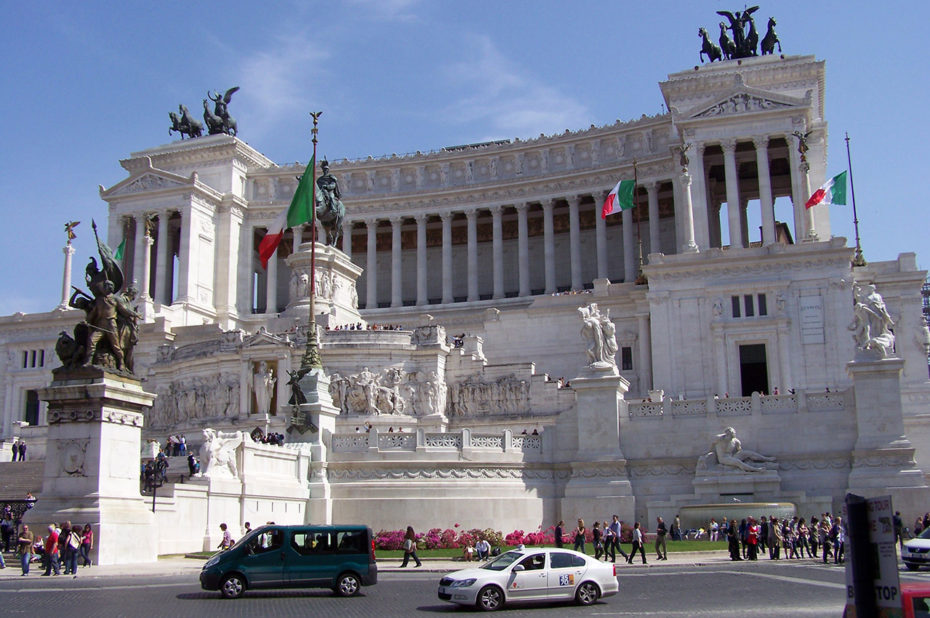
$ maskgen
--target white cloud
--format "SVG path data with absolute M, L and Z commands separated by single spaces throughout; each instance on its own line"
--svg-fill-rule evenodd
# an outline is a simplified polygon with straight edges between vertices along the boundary
M 420 3 L 420 0 L 347 0 L 347 4 L 357 7 L 360 11 L 360 15 L 366 16 L 370 18 L 392 21 L 412 21 L 416 19 L 416 15 L 410 10 Z
M 250 135 L 254 138 L 260 137 L 284 119 L 291 119 L 300 113 L 310 111 L 308 106 L 322 107 L 321 98 L 326 95 L 327 70 L 325 62 L 329 57 L 329 53 L 308 34 L 278 36 L 272 47 L 257 52 L 246 58 L 241 65 L 239 82 L 242 87 L 242 97 L 247 100 L 247 113 L 249 117 Z
M 506 137 L 534 137 L 542 133 L 550 134 L 568 128 L 586 127 L 590 116 L 588 108 L 579 101 L 536 79 L 501 54 L 487 36 L 476 36 L 466 42 L 465 48 L 471 50 L 469 58 L 448 67 L 445 72 L 455 89 L 463 91 L 464 95 L 443 111 L 447 122 L 478 125 L 487 131 L 486 139 Z

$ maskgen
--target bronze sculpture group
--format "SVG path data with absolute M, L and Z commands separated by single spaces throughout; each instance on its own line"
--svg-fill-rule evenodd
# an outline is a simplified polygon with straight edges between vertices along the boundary
M 699 28 L 698 33 L 702 40 L 702 46 L 698 56 L 703 64 L 705 54 L 710 62 L 751 57 L 761 55 L 773 54 L 776 44 L 780 54 L 782 50 L 775 29 L 776 22 L 773 17 L 769 17 L 766 34 L 760 40 L 752 14 L 759 9 L 757 5 L 739 12 L 717 11 L 717 14 L 725 17 L 729 20 L 729 25 L 725 22 L 719 22 L 720 34 L 718 45 L 711 41 L 705 28 Z
M 101 262 L 99 268 L 95 258 L 91 257 L 85 271 L 85 280 L 91 294 L 75 287 L 68 305 L 85 311 L 85 319 L 75 326 L 72 336 L 62 330 L 56 345 L 56 351 L 65 369 L 75 369 L 89 365 L 130 374 L 134 373 L 133 351 L 138 339 L 138 321 L 142 316 L 132 307 L 137 291 L 132 287 L 124 288 L 123 274 L 109 247 L 102 243 L 97 235 L 96 225 L 92 223 L 96 239 Z
M 169 129 L 169 136 L 174 132 L 180 133 L 182 140 L 186 136 L 190 138 L 202 136 L 205 124 L 209 135 L 224 134 L 233 136 L 237 135 L 237 125 L 235 120 L 228 112 L 228 105 L 233 94 L 239 90 L 239 86 L 228 89 L 222 96 L 219 92 L 207 93 L 208 98 L 203 100 L 204 114 L 203 112 L 204 124 L 192 118 L 188 109 L 184 104 L 179 105 L 179 114 L 168 112 L 172 123 Z M 214 107 L 211 111 L 208 103 L 208 99 L 214 103 Z

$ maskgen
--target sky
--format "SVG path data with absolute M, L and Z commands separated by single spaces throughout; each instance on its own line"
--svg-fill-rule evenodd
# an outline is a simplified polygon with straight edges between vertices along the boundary
M 187 2 L 183 1 L 65 2 L 0 0 L 6 28 L 0 43 L 0 212 L 5 222 L 0 257 L 9 267 L 0 270 L 0 315 L 49 311 L 61 301 L 65 221 L 80 220 L 73 271 L 79 274 L 95 250 L 89 221 L 107 222 L 106 203 L 99 198 L 98 185 L 110 187 L 127 176 L 118 161 L 133 152 L 171 142 L 168 113 L 182 103 L 197 111 L 206 93 L 240 86 L 228 108 L 239 124 L 239 137 L 281 165 L 310 159 L 310 111 L 321 111 L 319 152 L 331 160 L 408 153 L 495 139 L 530 138 L 606 125 L 664 111 L 659 82 L 698 63 L 700 25 L 715 33 L 719 10 L 743 10 L 743 4 L 712 1 L 540 0 L 348 0 Z M 779 0 L 761 4 L 755 18 L 759 29 L 774 15 L 785 55 L 813 55 L 826 62 L 826 117 L 828 124 L 828 176 L 847 169 L 845 133 L 850 135 L 855 193 L 864 255 L 868 261 L 893 260 L 902 252 L 916 252 L 919 266 L 930 267 L 924 182 L 928 127 L 917 119 L 926 104 L 930 82 L 922 71 L 930 3 L 901 1 L 879 10 L 872 1 Z M 851 206 L 831 206 L 833 234 L 854 240 Z

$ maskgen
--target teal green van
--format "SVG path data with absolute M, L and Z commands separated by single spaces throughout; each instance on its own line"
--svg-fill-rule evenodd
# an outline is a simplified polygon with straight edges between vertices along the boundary
M 338 596 L 350 596 L 358 593 L 361 587 L 377 584 L 377 569 L 372 531 L 367 526 L 267 525 L 254 530 L 238 541 L 233 547 L 214 556 L 206 562 L 200 575 L 201 587 L 206 590 L 219 590 L 224 598 L 238 598 L 248 589 L 291 588 L 331 588 Z

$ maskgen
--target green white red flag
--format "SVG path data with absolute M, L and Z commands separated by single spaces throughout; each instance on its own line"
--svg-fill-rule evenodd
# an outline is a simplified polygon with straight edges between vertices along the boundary
M 609 215 L 633 208 L 634 204 L 633 197 L 635 185 L 635 180 L 620 180 L 607 197 L 602 208 L 601 217 L 605 218 Z
M 315 170 L 315 154 L 309 162 L 296 190 L 288 209 L 280 213 L 269 227 L 259 246 L 259 254 L 262 266 L 266 270 L 268 261 L 275 252 L 283 237 L 284 231 L 311 221 L 314 213 L 315 189 L 316 185 L 314 176 Z
M 812 194 L 809 200 L 805 204 L 806 208 L 821 204 L 827 205 L 832 204 L 846 205 L 847 173 L 848 172 L 844 171 L 829 180 Z

